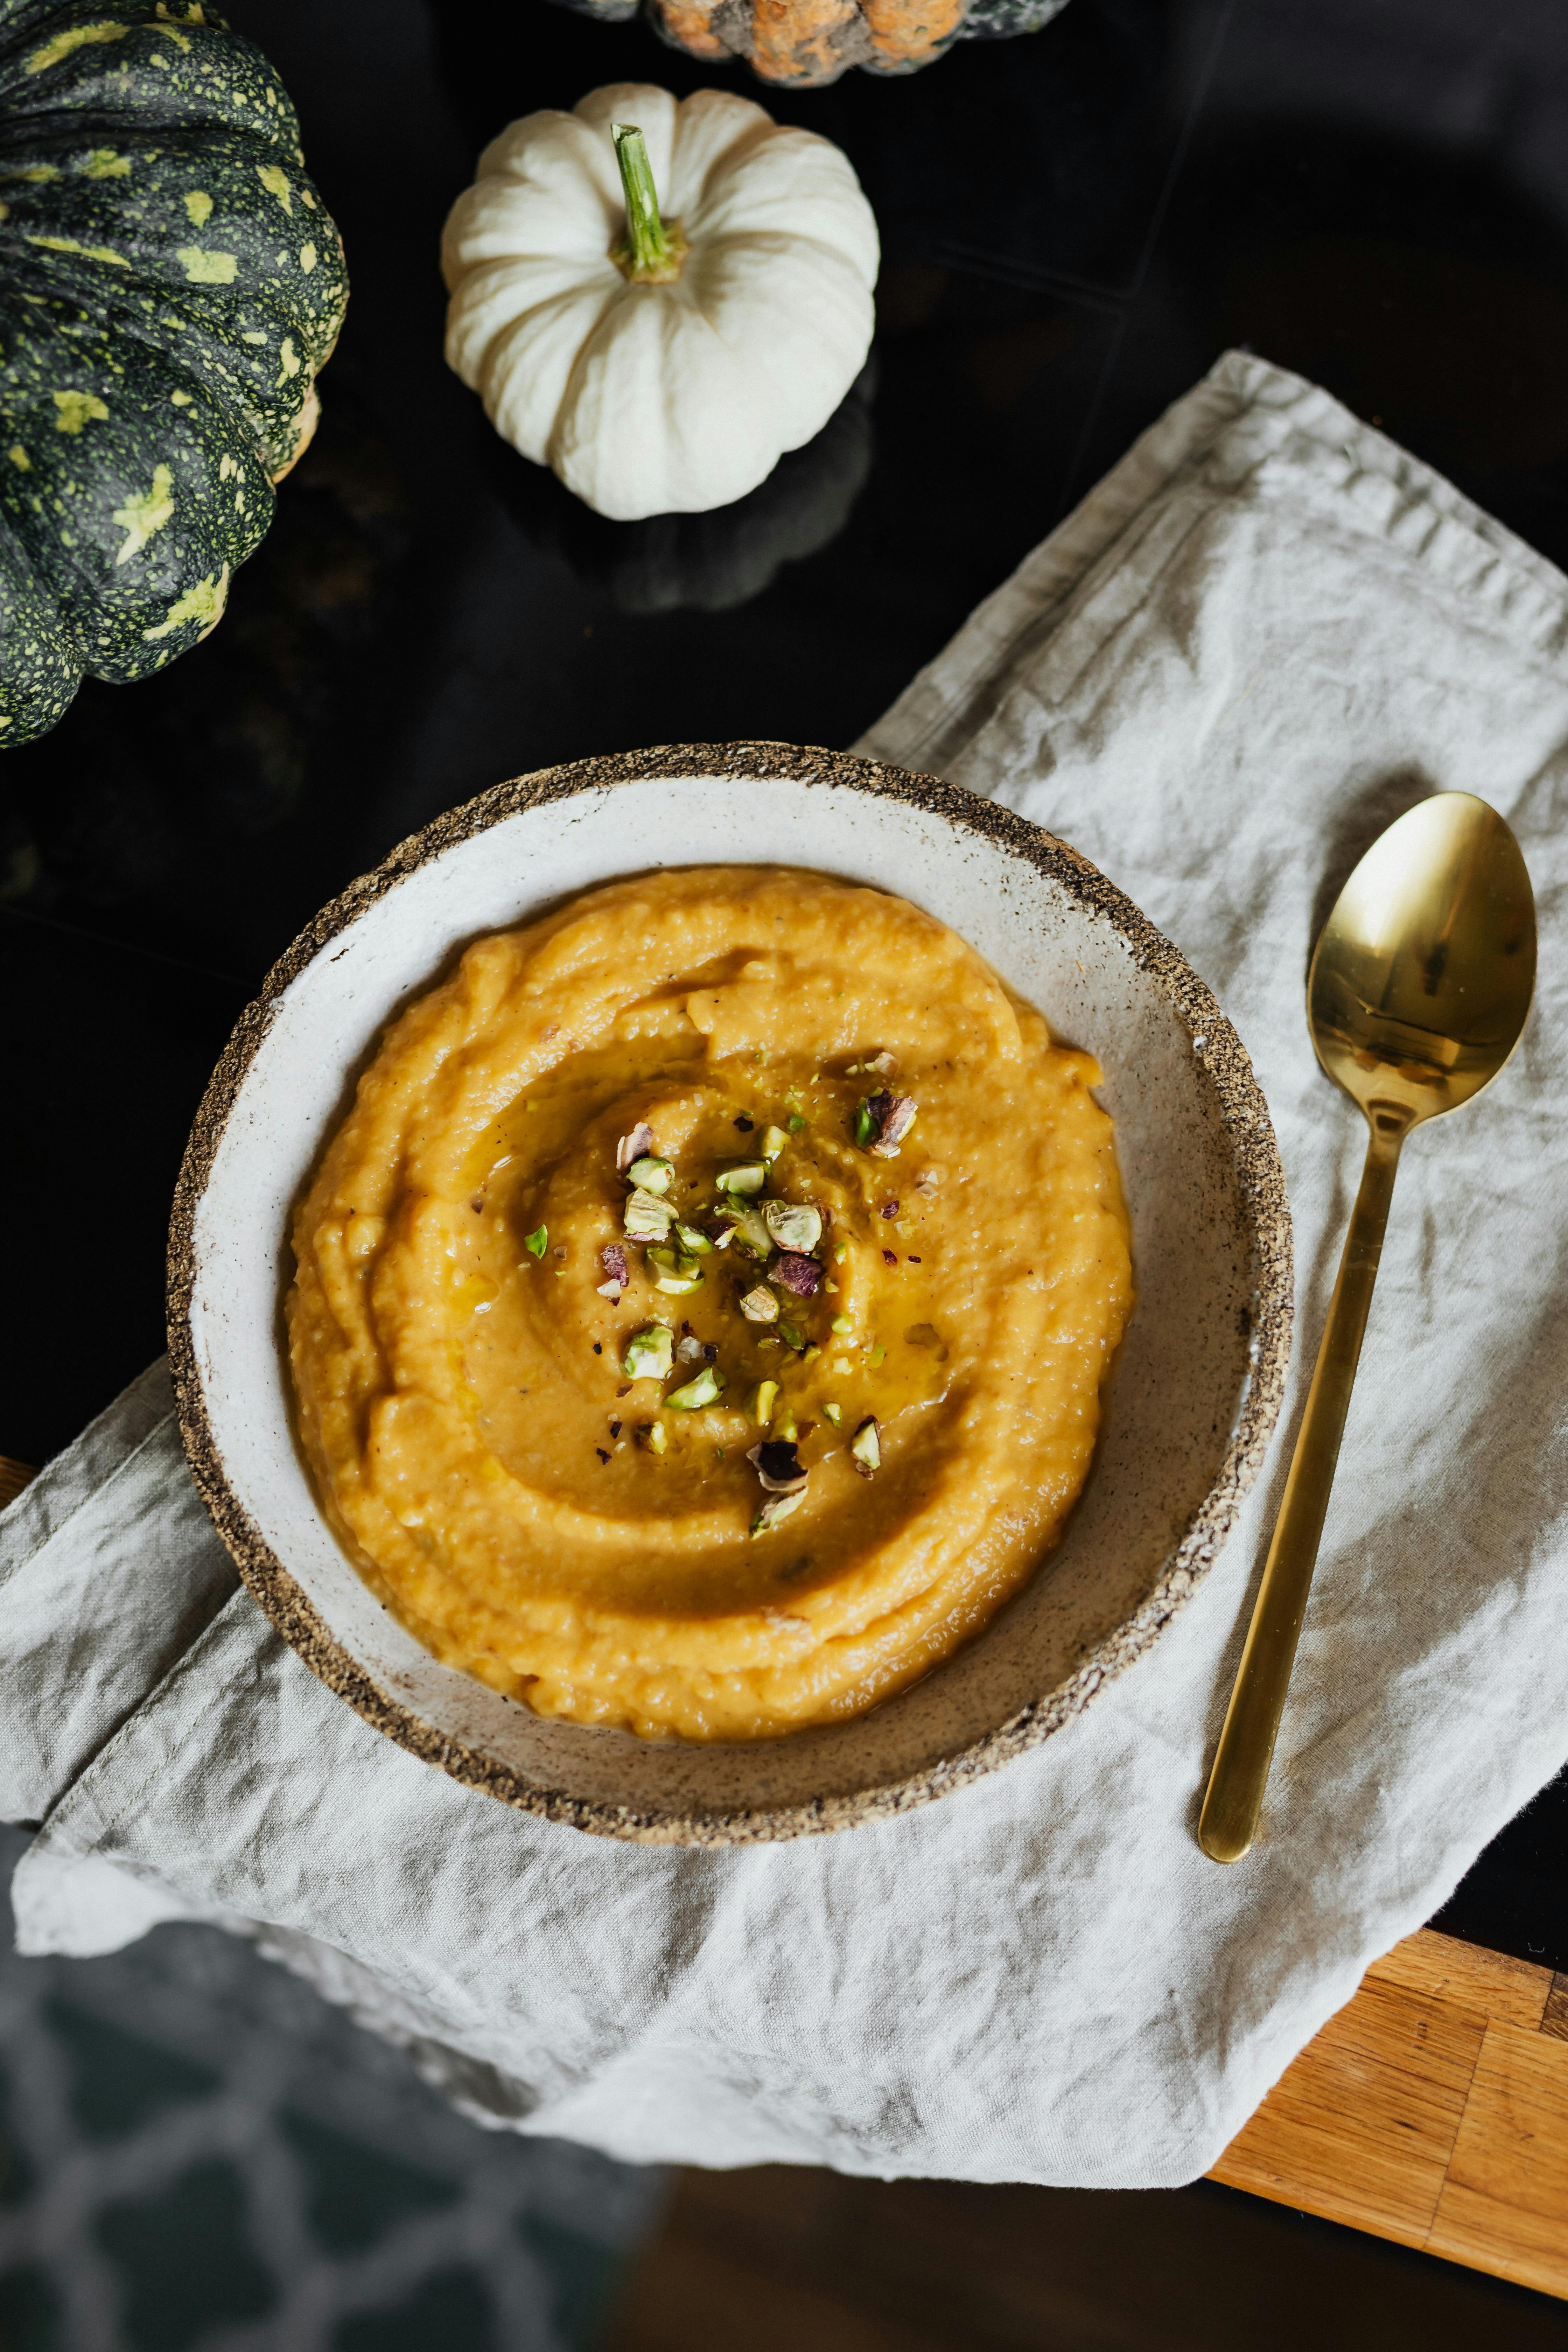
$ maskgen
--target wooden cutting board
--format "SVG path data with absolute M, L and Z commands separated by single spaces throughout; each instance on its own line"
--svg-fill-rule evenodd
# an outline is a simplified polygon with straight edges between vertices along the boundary
M 1423 1929 L 1373 1964 L 1353 1997 L 1295 2060 L 1209 2175 L 1215 2180 L 1568 2299 L 1568 1977 Z M 35 1472 L 0 1455 L 0 1507 L 15 1498 Z
M 1210 2178 L 1565 2298 L 1568 2294 L 1568 1978 L 1425 1929 L 1373 1964 L 1354 1996 L 1298 2057 L 1211 2172 Z

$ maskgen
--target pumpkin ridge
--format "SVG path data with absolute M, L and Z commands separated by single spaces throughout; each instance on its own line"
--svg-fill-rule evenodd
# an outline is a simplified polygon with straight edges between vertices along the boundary
M 85 669 L 121 681 L 151 674 L 198 641 L 220 616 L 232 572 L 259 543 L 275 507 L 271 478 L 297 457 L 315 419 L 314 377 L 334 345 L 348 293 L 340 237 L 304 166 L 296 114 L 266 56 L 219 20 L 128 0 L 0 0 L 0 250 L 7 264 L 0 301 L 0 746 L 26 741 L 56 722 Z M 99 39 L 65 38 L 89 22 L 111 29 Z

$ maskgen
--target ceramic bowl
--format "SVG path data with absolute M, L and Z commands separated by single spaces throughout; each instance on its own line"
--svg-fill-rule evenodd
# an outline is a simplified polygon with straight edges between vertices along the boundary
M 1130 902 L 1075 852 L 1015 814 L 944 782 L 833 753 L 764 744 L 678 747 L 577 763 L 506 783 L 434 823 L 326 908 L 283 958 L 239 1023 L 206 1093 L 181 1172 L 171 1235 L 171 1347 L 184 1442 L 196 1484 L 249 1589 L 309 1667 L 385 1736 L 479 1790 L 582 1830 L 644 1842 L 721 1843 L 779 1838 L 883 1818 L 960 1787 L 1060 1729 L 1153 1643 L 1215 1559 L 1259 1461 L 1278 1410 L 1291 1321 L 1291 1252 L 1282 1174 L 1268 1115 L 1243 1047 L 1205 986 Z M 547 1720 L 436 1661 L 378 1604 L 327 1528 L 294 1435 L 280 1306 L 293 1269 L 287 1237 L 293 1205 L 387 1021 L 472 936 L 527 920 L 563 897 L 637 870 L 723 860 L 794 863 L 907 895 L 960 932 L 1069 1041 L 1100 1057 L 1131 1216 L 1138 1300 L 1111 1385 L 1096 1464 L 1062 1543 L 983 1633 L 931 1674 L 857 1720 L 757 1743 L 642 1742 L 624 1733 Z

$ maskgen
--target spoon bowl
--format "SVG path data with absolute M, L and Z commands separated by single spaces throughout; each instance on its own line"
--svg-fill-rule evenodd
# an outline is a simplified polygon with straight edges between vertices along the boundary
M 1247 1852 L 1256 1832 L 1326 1513 L 1377 1270 L 1400 1150 L 1414 1126 L 1468 1102 L 1502 1068 L 1522 1031 L 1533 993 L 1537 940 L 1532 893 L 1521 853 L 1506 822 L 1474 794 L 1447 792 L 1415 805 L 1381 835 L 1351 875 L 1318 941 L 1308 976 L 1308 1024 L 1321 1067 L 1364 1112 L 1371 1129 L 1367 1157 L 1279 1514 L 1200 1818 L 1199 1843 L 1213 1860 L 1233 1863 Z
M 1533 992 L 1537 951 L 1533 900 L 1525 864 L 1510 828 L 1484 801 L 1466 793 L 1446 793 L 1418 803 L 1384 832 L 1357 866 L 1330 915 L 1312 958 L 1308 984 L 1308 1024 L 1323 1070 L 1368 1114 L 1404 1115 L 1406 1128 L 1467 1102 L 1501 1069 L 1522 1031 Z

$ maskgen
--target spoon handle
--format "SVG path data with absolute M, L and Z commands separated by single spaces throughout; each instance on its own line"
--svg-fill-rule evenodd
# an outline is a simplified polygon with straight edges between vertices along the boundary
M 1368 1151 L 1281 1506 L 1202 1809 L 1198 1835 L 1204 1852 L 1218 1863 L 1237 1862 L 1248 1850 L 1256 1832 L 1323 1527 L 1375 1281 L 1405 1122 L 1380 1119 L 1373 1110 Z

